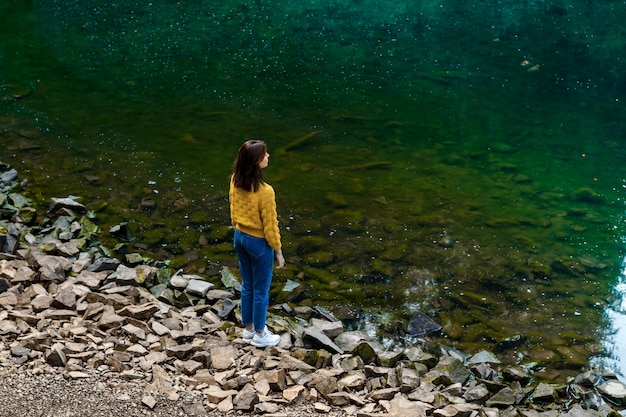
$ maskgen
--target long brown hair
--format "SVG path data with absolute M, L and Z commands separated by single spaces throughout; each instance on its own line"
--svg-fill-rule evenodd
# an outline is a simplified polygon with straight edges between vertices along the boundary
M 239 149 L 237 157 L 234 162 L 233 167 L 233 181 L 235 186 L 248 191 L 253 190 L 254 192 L 258 191 L 260 184 L 263 183 L 262 173 L 259 164 L 263 159 L 267 151 L 267 146 L 262 140 L 248 140 Z

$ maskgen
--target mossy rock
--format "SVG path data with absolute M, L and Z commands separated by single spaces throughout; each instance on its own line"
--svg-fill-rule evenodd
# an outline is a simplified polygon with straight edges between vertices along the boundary
M 603 198 L 593 190 L 587 187 L 583 187 L 576 190 L 572 193 L 572 197 L 575 201 L 588 202 L 586 203 L 598 204 L 603 203 Z
M 584 217 L 588 214 L 588 210 L 578 207 L 572 207 L 567 211 L 567 215 L 571 217 Z
M 303 254 L 318 251 L 324 247 L 329 246 L 328 241 L 324 238 L 320 236 L 316 236 L 310 235 L 298 239 L 297 243 L 298 253 Z
M 337 280 L 336 274 L 324 269 L 315 268 L 311 266 L 306 265 L 302 265 L 301 268 L 304 272 L 305 276 L 304 280 L 311 284 L 313 287 L 317 287 L 315 281 L 318 281 L 319 283 L 328 284 Z
M 502 154 L 511 154 L 516 152 L 516 149 L 512 146 L 508 144 L 499 142 L 498 143 L 494 143 L 489 146 L 489 149 L 493 151 L 494 152 Z
M 449 320 L 442 324 L 442 325 L 445 330 L 445 334 L 449 337 L 454 340 L 461 340 L 466 333 L 465 326 L 461 323 L 455 320 Z
M 585 335 L 582 331 L 580 332 L 572 330 L 564 331 L 559 333 L 559 337 L 566 341 L 564 344 L 571 345 L 575 345 L 573 344 L 580 345 L 596 343 L 595 342 L 594 338 L 588 335 Z
M 175 307 L 180 308 L 187 307 L 195 304 L 199 299 L 198 297 L 194 296 L 182 291 L 174 290 L 173 293 L 172 303 Z
M 364 274 L 364 270 L 359 264 L 350 262 L 348 263 L 337 265 L 336 270 L 338 276 L 346 278 L 350 280 L 356 279 L 357 280 L 361 278 Z
M 334 254 L 336 259 L 341 261 L 343 263 L 357 263 L 357 264 L 361 261 L 363 254 L 361 252 L 349 247 L 337 245 L 333 245 L 326 248 Z
M 566 258 L 564 259 L 558 259 L 554 260 L 551 264 L 552 269 L 557 272 L 575 276 L 579 276 L 585 273 L 585 268 L 575 259 Z
M 371 364 L 376 363 L 377 359 L 377 355 L 375 351 L 369 343 L 364 342 L 357 345 L 356 347 L 351 353 L 361 358 L 365 364 Z
M 152 229 L 146 230 L 141 234 L 141 242 L 146 244 L 150 246 L 155 246 L 159 245 L 168 241 L 170 237 L 170 230 L 166 228 L 156 228 Z
M 19 216 L 24 224 L 32 226 L 36 221 L 37 217 L 37 212 L 35 208 L 31 207 L 22 207 L 19 212 Z
M 232 241 L 234 236 L 234 228 L 230 226 L 226 225 L 222 225 L 211 229 L 207 234 L 207 239 L 211 242 L 215 243 L 227 241 Z
M 394 265 L 380 258 L 372 259 L 371 266 L 371 272 L 376 275 L 381 275 L 385 277 L 392 277 L 394 274 L 394 269 L 395 271 Z
M 302 259 L 306 264 L 317 267 L 324 267 L 329 265 L 334 262 L 335 258 L 333 254 L 327 251 L 317 251 L 303 256 Z
M 419 216 L 415 219 L 415 223 L 422 226 L 444 226 L 448 224 L 448 220 L 442 216 L 436 215 L 423 215 Z
M 401 244 L 399 245 L 394 245 L 390 247 L 381 253 L 380 252 L 379 259 L 390 262 L 391 261 L 399 261 L 403 259 L 407 253 L 408 249 L 406 245 Z
M 235 255 L 235 252 L 232 241 L 226 241 L 218 244 L 210 245 L 211 251 L 209 252 L 218 253 L 225 253 L 233 255 Z
M 331 204 L 332 207 L 337 208 L 344 208 L 348 206 L 348 201 L 343 194 L 336 192 L 330 192 L 326 194 L 325 198 L 327 202 Z
M 530 236 L 524 235 L 519 234 L 514 236 L 515 240 L 524 244 L 530 247 L 531 248 L 535 249 L 540 247 L 540 244 L 529 237 Z
M 374 256 L 377 256 L 384 251 L 386 247 L 385 243 L 377 239 L 364 239 L 359 246 L 359 250 L 362 254 L 366 254 Z
M 495 227 L 509 227 L 513 226 L 518 225 L 519 221 L 513 218 L 492 218 L 494 219 L 490 219 L 486 222 L 488 226 Z
M 579 370 L 584 368 L 588 366 L 589 362 L 589 352 L 585 346 L 577 345 L 570 346 L 564 345 L 566 346 L 559 346 L 555 348 L 558 354 L 564 358 L 563 364 L 566 368 Z
M 532 217 L 520 217 L 516 219 L 517 221 L 520 225 L 531 226 L 536 226 L 540 225 L 537 219 Z
M 459 300 L 462 300 L 469 305 L 478 306 L 483 309 L 486 308 L 492 311 L 496 309 L 498 305 L 498 302 L 485 294 L 481 294 L 469 291 L 463 291 L 463 296 L 459 297 Z
M 515 172 L 518 170 L 518 166 L 514 164 L 502 162 L 497 165 L 497 168 L 501 171 L 510 173 Z
M 534 260 L 530 259 L 528 263 L 529 270 L 533 272 L 533 274 L 538 275 L 545 277 L 549 277 L 552 272 L 552 268 L 551 270 L 550 266 L 543 262 L 538 260 Z
M 297 219 L 293 221 L 289 222 L 289 229 L 292 235 L 302 235 L 317 234 L 321 231 L 322 227 L 318 219 L 311 219 L 306 218 L 302 219 Z
M 361 233 L 365 231 L 364 221 L 365 217 L 363 213 L 359 211 L 347 210 L 340 210 L 327 215 L 322 218 L 323 224 L 331 228 L 353 233 Z
M 167 285 L 170 279 L 173 274 L 173 270 L 166 268 L 161 268 L 157 270 L 156 276 L 156 280 L 159 284 L 160 285 L 162 284 Z
M 291 355 L 294 358 L 304 362 L 309 365 L 314 366 L 317 364 L 318 359 L 319 355 L 319 351 L 309 349 L 299 348 L 292 352 Z

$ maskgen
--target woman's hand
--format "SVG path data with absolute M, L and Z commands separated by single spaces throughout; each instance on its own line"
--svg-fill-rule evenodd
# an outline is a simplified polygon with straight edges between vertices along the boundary
M 276 269 L 280 269 L 284 268 L 285 264 L 285 260 L 282 253 L 282 249 L 280 249 L 275 251 L 275 257 L 277 262 Z

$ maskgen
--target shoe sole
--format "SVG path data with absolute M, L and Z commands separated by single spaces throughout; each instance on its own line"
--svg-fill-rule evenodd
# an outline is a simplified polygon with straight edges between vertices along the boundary
M 276 346 L 280 343 L 280 339 L 274 344 L 260 344 L 258 343 L 256 344 L 252 341 L 250 344 L 255 347 L 260 348 L 271 347 Z

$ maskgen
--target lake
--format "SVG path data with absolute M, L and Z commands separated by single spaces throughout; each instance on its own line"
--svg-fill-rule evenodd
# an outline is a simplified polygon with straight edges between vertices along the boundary
M 406 325 L 418 311 L 434 319 L 444 330 L 433 341 L 473 354 L 483 349 L 495 351 L 503 361 L 523 365 L 548 378 L 562 380 L 594 365 L 626 376 L 626 326 L 624 296 L 625 93 L 622 26 L 626 13 L 625 2 L 541 1 L 436 2 L 336 1 L 124 1 L 70 0 L 14 1 L 0 4 L 0 131 L 5 145 L 0 157 L 28 178 L 27 194 L 43 206 L 49 197 L 75 196 L 97 214 L 103 241 L 121 253 L 134 251 L 195 273 L 205 273 L 212 264 L 236 266 L 229 225 L 228 178 L 237 149 L 246 139 L 265 139 L 271 155 L 265 178 L 276 190 L 287 269 L 275 272 L 272 296 L 275 303 L 292 302 L 319 306 L 352 319 L 349 326 L 367 331 L 390 347 L 418 342 Z M 126 222 L 133 234 L 130 242 L 120 242 L 107 234 L 109 227 Z M 296 282 L 303 291 L 292 301 L 282 287 Z

